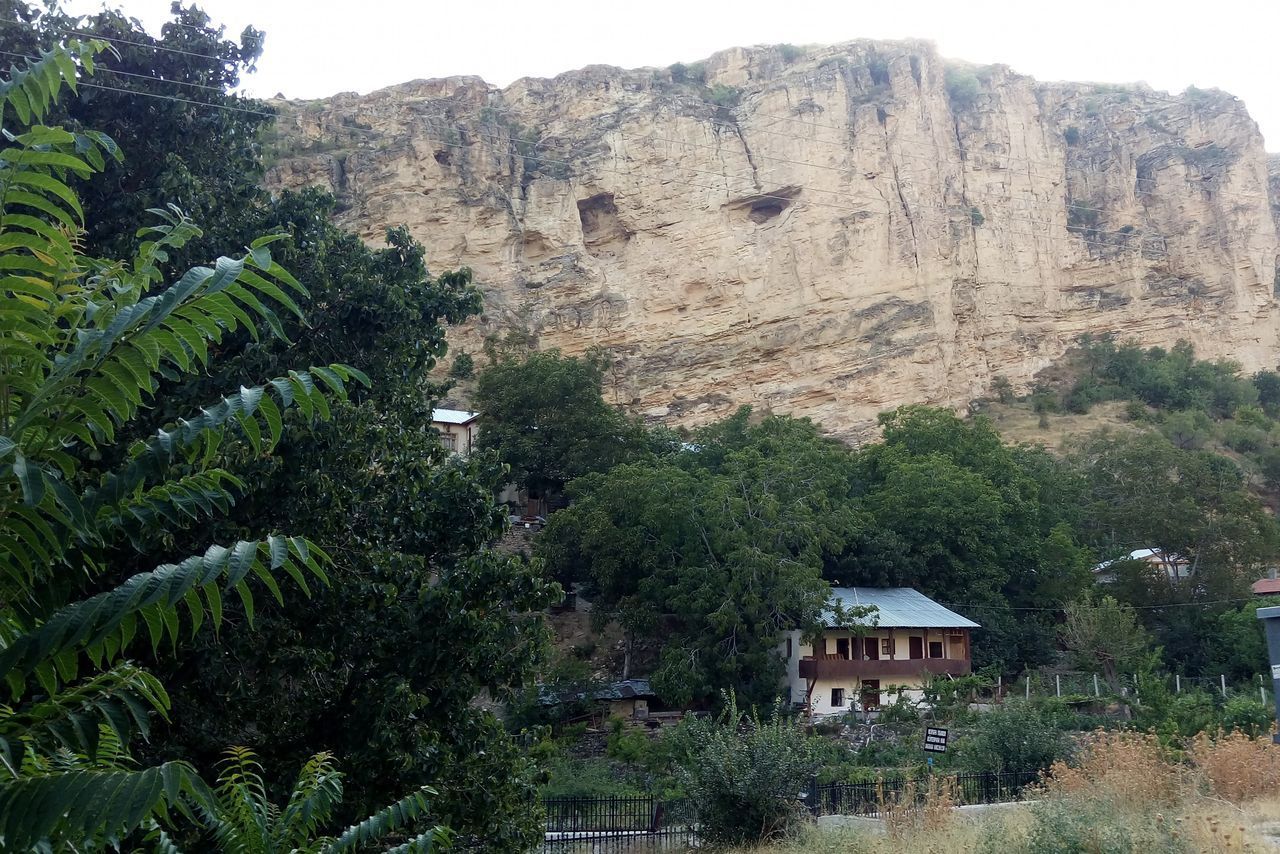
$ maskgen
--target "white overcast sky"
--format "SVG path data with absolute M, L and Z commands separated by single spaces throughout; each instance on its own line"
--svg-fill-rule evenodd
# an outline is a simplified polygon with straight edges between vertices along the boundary
M 1280 150 L 1280 0 L 1023 0 L 1014 3 L 983 0 L 782 0 L 723 2 L 652 0 L 624 3 L 547 0 L 444 2 L 440 0 L 205 0 L 199 5 L 236 35 L 248 23 L 267 32 L 264 58 L 244 89 L 248 95 L 315 98 L 341 91 L 365 92 L 417 78 L 473 73 L 501 86 L 523 76 L 548 76 L 596 62 L 634 68 L 695 61 L 727 46 L 774 43 L 830 43 L 860 38 L 922 38 L 934 41 L 944 56 L 981 63 L 1000 62 L 1044 80 L 1141 81 L 1176 93 L 1189 85 L 1221 88 L 1242 98 L 1261 126 L 1271 150 Z M 110 3 L 141 19 L 154 33 L 166 18 L 170 0 L 116 0 Z M 90 11 L 102 6 L 101 0 L 70 0 L 72 10 Z

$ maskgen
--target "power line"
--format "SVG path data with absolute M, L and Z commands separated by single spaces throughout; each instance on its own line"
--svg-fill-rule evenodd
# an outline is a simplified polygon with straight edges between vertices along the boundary
M 98 67 L 113 74 L 134 78 L 191 87 L 203 90 L 213 91 L 222 94 L 226 93 L 225 87 L 202 84 L 162 78 L 120 70 L 100 63 Z M 38 61 L 40 57 L 0 50 L 1 55 L 34 61 Z
M 276 114 L 266 112 L 226 105 L 193 100 L 181 97 L 115 87 L 92 83 L 83 80 L 78 83 L 79 86 L 110 91 L 130 95 L 134 95 L 178 102 L 193 105 L 255 115 L 270 118 L 275 118 Z

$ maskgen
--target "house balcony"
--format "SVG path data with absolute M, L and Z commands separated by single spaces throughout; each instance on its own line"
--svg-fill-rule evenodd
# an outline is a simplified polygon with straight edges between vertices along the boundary
M 829 656 L 820 658 L 804 657 L 799 662 L 799 677 L 808 680 L 858 679 L 879 679 L 918 676 L 924 674 L 960 676 L 971 673 L 971 660 L 935 658 L 925 659 L 902 659 L 856 660 Z

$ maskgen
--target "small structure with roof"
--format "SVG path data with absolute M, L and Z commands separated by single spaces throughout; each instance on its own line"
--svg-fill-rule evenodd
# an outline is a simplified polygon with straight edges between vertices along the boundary
M 1113 583 L 1116 578 L 1116 572 L 1126 564 L 1134 565 L 1148 571 L 1157 578 L 1161 577 L 1170 582 L 1177 582 L 1190 578 L 1194 573 L 1194 568 L 1188 559 L 1180 555 L 1154 548 L 1143 548 L 1133 550 L 1124 556 L 1102 562 L 1094 566 L 1092 570 L 1096 583 Z
M 448 450 L 463 456 L 468 456 L 474 445 L 477 433 L 480 413 L 463 410 L 437 408 L 432 410 L 432 426 L 439 432 L 442 445 Z
M 980 625 L 952 611 L 911 588 L 833 587 L 832 604 L 824 616 L 824 630 L 811 644 L 800 631 L 785 632 L 779 650 L 785 659 L 787 688 L 792 702 L 803 706 L 815 717 L 878 709 L 884 701 L 888 686 L 906 687 L 905 695 L 919 700 L 925 681 L 938 675 L 963 676 L 972 672 L 970 631 Z

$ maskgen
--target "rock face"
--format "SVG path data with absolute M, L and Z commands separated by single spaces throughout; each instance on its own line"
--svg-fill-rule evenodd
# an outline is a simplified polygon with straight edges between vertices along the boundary
M 625 70 L 599 66 L 497 89 L 471 77 L 412 82 L 364 96 L 347 94 L 316 102 L 281 102 L 277 158 L 267 180 L 274 189 L 320 184 L 339 195 L 341 222 L 376 243 L 389 225 L 405 224 L 427 247 L 434 269 L 471 266 L 487 297 L 484 317 L 452 337 L 456 346 L 476 353 L 485 337 L 516 330 L 570 354 L 604 346 L 617 359 L 610 394 L 640 414 L 682 424 L 704 423 L 743 404 L 814 419 L 839 436 L 863 436 L 879 411 L 911 401 L 962 407 L 1001 374 L 1023 387 L 1082 333 L 1118 333 L 1156 346 L 1188 338 L 1205 357 L 1231 357 L 1252 369 L 1277 362 L 1277 230 L 1268 195 L 1280 172 L 1240 101 L 1222 93 L 1196 91 L 1174 98 L 1147 89 L 1039 82 L 999 66 L 977 68 L 945 64 L 928 44 L 859 42 L 801 51 L 785 47 L 728 50 L 689 68 Z

